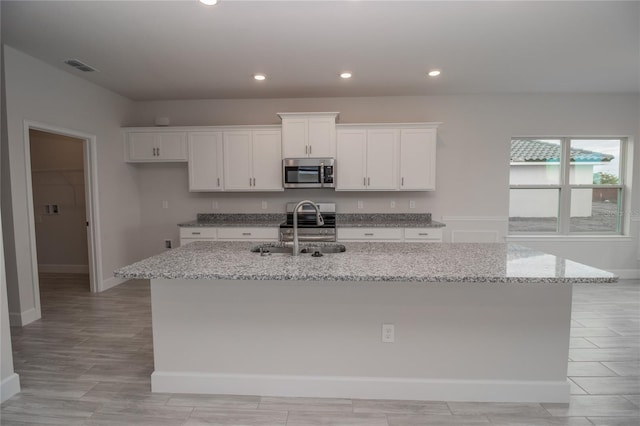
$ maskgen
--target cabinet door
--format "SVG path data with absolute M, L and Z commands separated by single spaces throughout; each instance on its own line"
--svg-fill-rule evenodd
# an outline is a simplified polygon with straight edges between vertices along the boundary
M 253 183 L 251 169 L 252 160 L 251 153 L 252 138 L 251 131 L 229 131 L 223 133 L 224 149 L 224 186 L 225 190 L 251 190 Z
M 308 123 L 308 156 L 315 158 L 331 158 L 335 157 L 336 132 L 335 127 L 335 117 L 319 117 L 315 118 L 309 118 Z
M 276 130 L 267 130 L 261 131 L 257 130 L 253 132 L 253 144 L 252 157 L 253 161 L 252 168 L 253 172 L 252 175 L 255 180 L 254 190 L 277 191 L 283 191 L 282 176 L 281 132 Z
M 149 132 L 132 132 L 127 134 L 128 161 L 156 161 L 158 158 L 156 154 L 156 146 L 155 133 Z
M 187 139 L 186 132 L 158 132 L 156 135 L 156 146 L 158 150 L 158 156 L 161 161 L 187 161 Z
M 337 159 L 336 190 L 361 190 L 365 189 L 366 136 L 366 130 L 339 130 L 337 133 Z
M 398 131 L 394 129 L 377 129 L 367 131 L 367 157 L 366 170 L 367 190 L 397 190 L 397 137 Z
M 308 156 L 308 120 L 305 118 L 287 118 L 282 120 L 282 154 L 283 158 L 300 158 Z
M 189 155 L 188 167 L 189 171 L 189 191 L 195 192 L 200 191 L 222 191 L 224 187 L 223 180 L 223 151 L 222 132 L 199 132 L 195 133 L 189 133 L 188 137 Z
M 400 139 L 400 190 L 435 190 L 436 145 L 436 133 L 435 129 L 402 129 Z

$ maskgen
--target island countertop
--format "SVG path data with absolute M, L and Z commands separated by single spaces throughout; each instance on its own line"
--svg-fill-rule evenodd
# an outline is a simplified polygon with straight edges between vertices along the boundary
M 210 242 L 194 242 L 116 270 L 115 277 L 130 279 L 214 279 L 239 280 L 353 281 L 428 282 L 557 283 L 600 283 L 615 282 L 618 278 L 612 273 L 518 245 L 502 243 L 345 243 L 346 252 L 337 254 L 327 254 L 322 257 L 280 255 L 264 256 L 249 250 L 259 243 L 214 241 Z

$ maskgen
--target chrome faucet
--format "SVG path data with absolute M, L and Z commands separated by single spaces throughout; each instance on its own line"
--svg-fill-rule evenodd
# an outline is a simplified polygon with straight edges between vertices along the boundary
M 301 207 L 306 204 L 311 205 L 315 209 L 316 213 L 316 225 L 321 227 L 324 223 L 324 220 L 321 214 L 318 206 L 313 202 L 308 200 L 301 201 L 295 206 L 293 216 L 293 250 L 292 255 L 297 257 L 299 249 L 298 224 L 298 212 Z

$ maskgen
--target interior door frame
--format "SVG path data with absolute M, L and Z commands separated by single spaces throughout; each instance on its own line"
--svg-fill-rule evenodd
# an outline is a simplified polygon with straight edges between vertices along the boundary
M 33 194 L 29 130 L 36 130 L 76 138 L 83 141 L 86 219 L 89 223 L 87 227 L 88 258 L 89 264 L 90 292 L 95 293 L 102 291 L 102 266 L 100 226 L 98 199 L 97 152 L 96 136 L 82 132 L 52 125 L 28 120 L 24 120 L 25 164 L 28 210 L 29 234 L 35 305 L 38 318 L 41 317 L 40 297 L 38 273 L 38 263 L 36 245 L 35 218 Z

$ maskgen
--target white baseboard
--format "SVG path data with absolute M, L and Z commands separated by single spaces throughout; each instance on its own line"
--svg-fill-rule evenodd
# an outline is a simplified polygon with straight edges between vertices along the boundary
M 113 277 L 110 278 L 102 281 L 99 285 L 98 293 L 99 292 L 105 291 L 123 283 L 127 281 L 129 281 L 129 279 L 125 279 Z
M 9 321 L 11 326 L 24 326 L 41 318 L 35 308 L 30 309 L 20 313 L 9 313 Z
M 640 279 L 640 269 L 626 269 L 622 270 L 611 270 L 609 271 L 613 273 L 616 275 L 621 279 Z
M 20 392 L 21 388 L 18 374 L 14 373 L 1 381 L 0 386 L 0 402 L 4 402 L 13 396 Z
M 48 273 L 60 273 L 83 274 L 89 274 L 89 265 L 63 264 L 39 264 L 38 267 L 39 272 Z
M 151 376 L 152 392 L 253 395 L 293 397 L 326 397 L 360 399 L 429 400 L 446 401 L 562 403 L 569 403 L 570 387 L 568 381 L 510 381 L 419 379 L 370 377 L 270 375 L 226 374 L 213 374 L 182 372 L 155 372 Z

